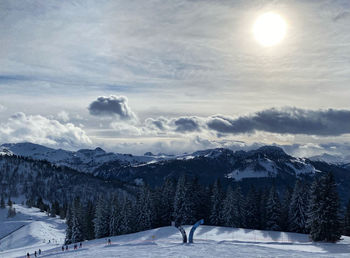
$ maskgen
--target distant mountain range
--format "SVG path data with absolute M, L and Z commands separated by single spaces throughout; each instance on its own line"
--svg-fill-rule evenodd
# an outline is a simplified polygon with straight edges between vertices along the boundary
M 274 184 L 279 188 L 291 187 L 297 178 L 311 180 L 315 174 L 332 170 L 339 184 L 339 189 L 344 200 L 350 197 L 350 165 L 334 162 L 326 162 L 319 158 L 314 157 L 311 159 L 294 157 L 287 154 L 281 148 L 273 146 L 265 146 L 255 150 L 247 151 L 234 151 L 223 148 L 212 149 L 197 151 L 190 154 L 172 155 L 146 153 L 142 156 L 106 152 L 100 148 L 91 150 L 85 149 L 74 151 L 68 151 L 60 149 L 54 149 L 31 143 L 18 143 L 16 144 L 1 144 L 0 149 L 0 155 L 9 156 L 13 155 L 26 157 L 35 160 L 45 160 L 56 166 L 64 166 L 106 180 L 115 180 L 135 184 L 145 183 L 155 186 L 160 185 L 167 178 L 177 178 L 183 174 L 191 177 L 195 177 L 203 184 L 211 184 L 218 178 L 224 183 L 236 183 L 242 185 L 254 185 L 261 187 Z

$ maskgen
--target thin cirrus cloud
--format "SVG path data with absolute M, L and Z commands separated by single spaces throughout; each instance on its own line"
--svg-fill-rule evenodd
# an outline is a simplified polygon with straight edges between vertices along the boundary
M 207 123 L 209 129 L 213 130 L 220 133 L 230 133 L 234 134 L 247 133 L 252 133 L 256 131 L 261 131 L 282 134 L 299 134 L 325 136 L 338 136 L 350 133 L 350 110 L 337 110 L 333 109 L 321 110 L 311 110 L 287 107 L 289 108 L 278 109 L 273 108 L 260 111 L 251 115 L 234 118 L 226 116 L 218 115 L 210 117 Z
M 116 96 L 112 95 L 108 97 L 101 96 L 91 103 L 88 108 L 91 115 L 96 116 L 116 117 L 122 120 L 132 120 L 136 118 L 136 116 L 129 106 L 128 105 L 128 101 L 127 97 L 123 96 Z

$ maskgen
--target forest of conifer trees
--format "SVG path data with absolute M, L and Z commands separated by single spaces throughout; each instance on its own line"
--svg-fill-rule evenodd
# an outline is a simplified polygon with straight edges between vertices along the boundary
M 341 234 L 350 235 L 350 201 L 345 212 L 340 209 L 339 201 L 333 176 L 330 172 L 317 176 L 311 185 L 298 180 L 292 189 L 288 189 L 282 194 L 278 193 L 274 186 L 263 189 L 256 189 L 253 185 L 245 195 L 240 188 L 229 186 L 224 190 L 218 179 L 212 186 L 207 187 L 199 184 L 197 180 L 182 176 L 176 181 L 172 179 L 167 179 L 161 187 L 153 189 L 145 185 L 141 187 L 136 197 L 123 195 L 119 197 L 115 194 L 111 196 L 102 195 L 95 201 L 90 201 L 83 203 L 77 196 L 72 203 L 61 207 L 57 202 L 46 208 L 50 214 L 59 215 L 67 221 L 66 243 L 72 243 L 86 240 L 135 232 L 163 226 L 169 226 L 173 220 L 178 225 L 192 224 L 201 218 L 205 219 L 205 224 L 210 225 L 252 229 L 309 233 L 312 240 L 334 242 L 340 239 Z M 38 200 L 35 204 L 42 207 L 42 200 Z

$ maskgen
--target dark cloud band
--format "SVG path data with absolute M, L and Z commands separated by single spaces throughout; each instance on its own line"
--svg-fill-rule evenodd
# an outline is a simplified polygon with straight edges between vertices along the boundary
M 235 134 L 246 133 L 251 133 L 255 131 L 261 131 L 284 134 L 300 134 L 326 136 L 338 136 L 344 134 L 350 133 L 350 110 L 337 110 L 331 109 L 314 111 L 295 108 L 291 108 L 277 109 L 273 108 L 258 112 L 252 115 L 235 118 L 218 115 L 210 117 L 207 123 L 209 129 L 222 133 L 231 133 Z

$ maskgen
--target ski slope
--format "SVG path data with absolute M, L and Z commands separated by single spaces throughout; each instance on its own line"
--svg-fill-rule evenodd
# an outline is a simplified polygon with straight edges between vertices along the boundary
M 27 208 L 21 205 L 15 204 L 12 206 L 16 209 L 17 215 L 13 218 L 7 218 L 7 209 L 0 209 L 0 257 L 23 257 L 28 252 L 33 252 L 38 249 L 47 250 L 57 247 L 57 245 L 64 242 L 66 225 L 64 221 L 57 218 L 48 217 L 45 213 L 41 212 L 36 208 Z
M 335 244 L 327 243 L 313 243 L 309 241 L 308 235 L 292 233 L 253 230 L 208 226 L 200 226 L 194 234 L 194 244 L 182 244 L 182 238 L 180 233 L 175 227 L 164 227 L 137 233 L 120 236 L 111 237 L 112 245 L 107 245 L 107 238 L 88 241 L 83 242 L 83 247 L 74 250 L 71 244 L 68 251 L 61 251 L 61 245 L 64 238 L 64 230 L 65 226 L 61 220 L 47 217 L 44 213 L 40 213 L 37 209 L 28 209 L 16 204 L 16 209 L 23 214 L 11 221 L 6 219 L 0 222 L 1 233 L 4 225 L 8 228 L 14 227 L 25 222 L 25 226 L 0 241 L 0 257 L 24 257 L 27 252 L 32 253 L 40 248 L 43 252 L 40 257 L 157 257 L 350 257 L 350 238 L 345 236 L 341 242 Z M 190 225 L 184 228 L 189 233 Z

